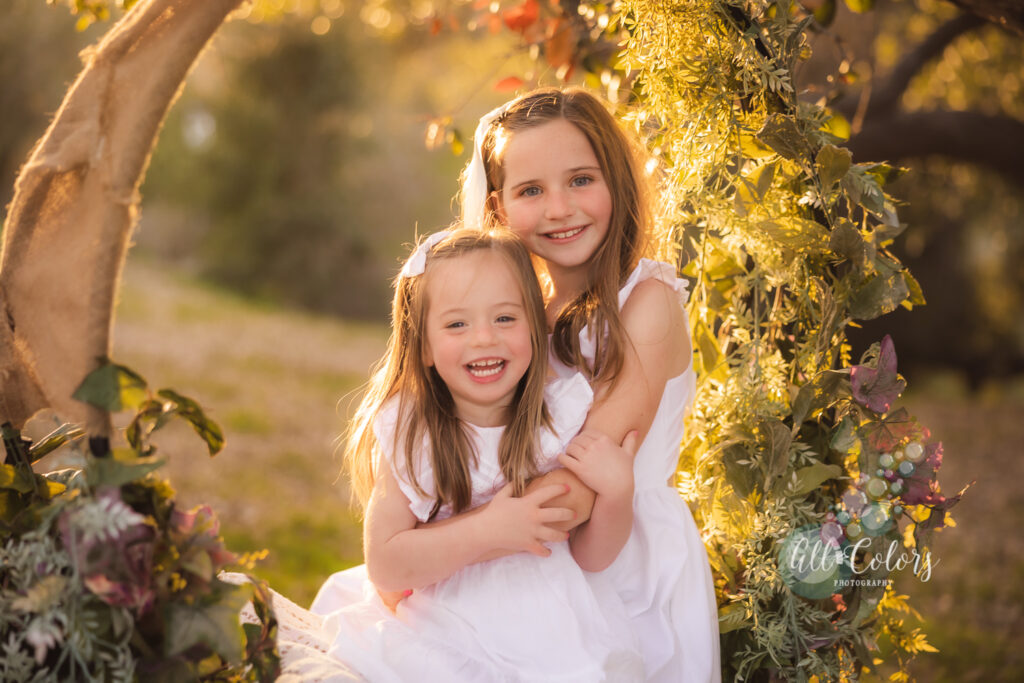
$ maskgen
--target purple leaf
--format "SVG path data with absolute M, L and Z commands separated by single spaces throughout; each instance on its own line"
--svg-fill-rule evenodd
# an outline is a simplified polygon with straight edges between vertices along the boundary
M 865 365 L 856 365 L 851 370 L 852 396 L 860 404 L 877 413 L 886 413 L 906 386 L 905 381 L 896 372 L 896 355 L 891 337 L 887 334 L 881 342 L 876 369 Z

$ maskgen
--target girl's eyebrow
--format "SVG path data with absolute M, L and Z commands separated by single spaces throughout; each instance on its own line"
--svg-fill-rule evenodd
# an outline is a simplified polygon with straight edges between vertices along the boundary
M 501 301 L 492 305 L 491 308 L 514 308 L 523 309 L 524 305 L 521 303 L 513 301 Z M 464 307 L 453 307 L 455 308 L 443 309 L 439 312 L 439 315 L 444 316 L 465 313 L 468 309 Z
M 580 166 L 578 167 L 574 167 L 566 170 L 566 174 L 573 174 L 582 171 L 595 171 L 600 172 L 600 166 Z M 529 179 L 527 180 L 521 181 L 511 186 L 513 189 L 518 188 L 524 185 L 535 184 L 539 182 L 537 179 Z

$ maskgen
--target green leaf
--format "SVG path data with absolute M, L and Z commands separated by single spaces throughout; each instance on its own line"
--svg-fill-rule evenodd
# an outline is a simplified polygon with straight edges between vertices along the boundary
M 87 483 L 91 488 L 104 487 L 118 487 L 140 479 L 163 466 L 167 460 L 157 456 L 139 457 L 134 451 L 123 449 L 114 449 L 111 457 L 89 458 L 85 470 Z
M 894 310 L 904 300 L 909 296 L 909 291 L 902 273 L 895 273 L 889 276 L 877 275 L 873 276 L 858 290 L 851 297 L 848 303 L 850 315 L 854 318 L 862 320 L 871 320 Z
M 746 608 L 742 603 L 734 602 L 726 605 L 720 608 L 718 613 L 719 623 L 719 633 L 725 633 L 739 629 L 749 624 L 746 612 Z
M 827 247 L 829 240 L 829 234 L 825 227 L 814 221 L 801 218 L 787 216 L 759 223 L 756 228 L 764 232 L 774 240 L 783 246 L 800 251 L 818 251 L 823 250 Z
M 154 429 L 153 425 L 147 428 L 144 424 L 148 421 L 156 422 L 161 415 L 165 412 L 164 403 L 154 399 L 147 399 L 138 407 L 137 412 L 126 430 L 125 436 L 130 446 L 136 450 L 141 452 L 146 449 L 147 438 Z
M 817 170 L 823 187 L 827 190 L 846 175 L 852 164 L 852 154 L 848 149 L 837 147 L 833 145 L 825 145 L 818 153 L 816 159 Z
M 809 148 L 807 141 L 793 118 L 779 113 L 775 113 L 769 116 L 761 130 L 757 134 L 757 138 L 782 157 L 793 160 L 799 160 L 808 154 Z
M 698 324 L 695 329 L 695 336 L 696 346 L 700 356 L 701 364 L 705 373 L 712 373 L 722 360 L 722 354 L 716 339 L 711 334 L 706 325 L 702 324 Z
M 65 423 L 32 445 L 29 450 L 31 461 L 34 462 L 63 445 L 76 440 L 84 436 L 85 432 L 80 426 L 69 423 Z
M 143 378 L 129 368 L 104 360 L 99 368 L 88 374 L 73 394 L 73 398 L 110 412 L 116 412 L 137 407 L 146 397 L 147 384 Z
M 844 0 L 848 8 L 855 13 L 863 13 L 872 9 L 874 5 L 874 0 Z
M 882 217 L 886 216 L 885 198 L 880 186 L 873 176 L 869 175 L 863 166 L 855 165 L 842 177 L 841 184 L 842 188 L 848 192 L 852 200 L 877 216 Z
M 873 178 L 878 185 L 882 187 L 907 173 L 908 169 L 901 167 L 895 167 L 889 164 L 882 162 L 867 165 L 864 168 L 864 172 Z
M 831 448 L 842 454 L 859 455 L 861 448 L 861 444 L 857 429 L 856 423 L 849 417 L 844 417 L 835 431 L 830 443 Z
M 769 421 L 763 421 L 760 426 L 760 430 L 764 435 L 766 479 L 769 485 L 786 470 L 788 463 L 789 450 L 792 443 L 792 430 L 778 419 Z
M 830 115 L 819 130 L 832 138 L 837 142 L 848 141 L 851 135 L 852 129 L 850 123 L 842 114 L 827 109 Z
M 742 217 L 748 214 L 748 207 L 761 202 L 770 188 L 778 166 L 778 161 L 758 166 L 747 174 L 740 177 L 734 200 L 737 212 Z
M 902 302 L 902 305 L 909 310 L 916 306 L 926 305 L 926 301 L 921 287 L 917 280 L 912 275 L 908 269 L 903 272 L 904 279 L 908 289 L 909 296 L 906 300 Z
M 749 463 L 750 455 L 742 445 L 733 445 L 724 449 L 722 453 L 722 461 L 725 468 L 727 481 L 738 495 L 745 498 L 758 486 Z
M 28 493 L 34 490 L 35 487 L 31 475 L 23 470 L 16 468 L 12 465 L 0 464 L 0 488 L 8 489 L 16 491 L 20 493 Z
M 177 414 L 189 422 L 196 432 L 206 443 L 211 456 L 219 452 L 224 447 L 224 437 L 219 425 L 207 417 L 201 407 L 195 401 L 172 390 L 164 388 L 157 392 L 159 396 L 168 400 L 175 404 Z M 157 427 L 162 426 L 158 423 Z
M 794 474 L 796 482 L 794 487 L 791 489 L 794 496 L 802 495 L 810 492 L 818 488 L 823 483 L 828 480 L 842 476 L 843 471 L 840 466 L 821 463 L 817 463 L 797 470 Z
M 16 491 L 9 489 L 0 489 L 0 521 L 6 524 L 10 524 L 18 514 L 20 514 L 26 507 L 24 500 Z M 6 531 L 0 525 L 0 542 L 6 540 Z
M 840 386 L 847 376 L 846 372 L 827 370 L 819 373 L 810 381 L 801 386 L 793 403 L 793 424 L 796 429 L 810 416 L 823 409 L 841 397 Z
M 829 238 L 829 249 L 838 255 L 849 260 L 860 268 L 866 267 L 868 263 L 868 245 L 859 230 L 850 222 L 843 219 L 832 231 Z
M 164 612 L 165 634 L 165 655 L 172 656 L 182 653 L 195 645 L 204 645 L 231 664 L 241 663 L 244 653 L 244 634 L 239 618 L 239 612 L 251 596 L 251 589 L 244 585 L 234 586 L 225 583 L 220 589 L 219 601 L 208 604 L 203 602 L 188 604 L 181 602 L 168 604 Z

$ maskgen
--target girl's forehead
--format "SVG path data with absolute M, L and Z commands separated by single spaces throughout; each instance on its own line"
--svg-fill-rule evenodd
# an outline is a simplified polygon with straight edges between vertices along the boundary
M 509 260 L 494 249 L 478 249 L 428 261 L 426 287 L 427 295 L 460 295 L 468 290 L 475 289 L 486 283 L 489 291 L 497 289 L 514 289 L 517 297 L 522 298 L 516 272 Z
M 532 171 L 548 169 L 555 170 L 597 165 L 597 157 L 586 135 L 574 124 L 564 119 L 554 119 L 539 125 L 515 131 L 509 135 L 504 145 L 503 163 L 507 181 L 514 181 L 510 175 L 528 174 Z

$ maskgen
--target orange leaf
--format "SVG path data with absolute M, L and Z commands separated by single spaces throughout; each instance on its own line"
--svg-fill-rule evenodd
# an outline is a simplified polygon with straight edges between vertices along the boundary
M 440 18 L 434 17 L 431 21 L 430 28 L 430 32 L 433 37 L 437 35 L 442 31 L 443 24 Z
M 519 88 L 525 83 L 524 80 L 516 76 L 509 76 L 502 79 L 494 85 L 494 89 L 499 92 L 512 92 Z
M 507 27 L 511 30 L 522 33 L 539 19 L 539 5 L 537 0 L 526 0 L 523 4 L 517 7 L 511 8 L 503 13 L 503 19 Z
M 553 68 L 558 69 L 564 66 L 569 67 L 574 60 L 575 36 L 570 23 L 566 20 L 560 18 L 552 22 L 550 36 L 545 45 L 545 56 L 547 61 Z

